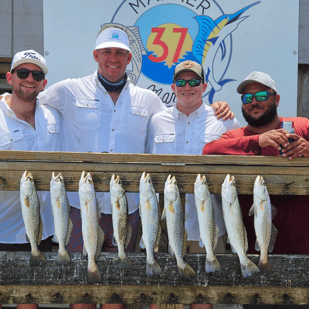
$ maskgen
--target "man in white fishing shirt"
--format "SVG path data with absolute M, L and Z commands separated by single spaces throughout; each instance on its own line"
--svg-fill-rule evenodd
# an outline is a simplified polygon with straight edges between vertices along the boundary
M 176 96 L 176 101 L 175 105 L 153 116 L 149 122 L 146 149 L 147 153 L 162 154 L 197 155 L 202 153 L 203 148 L 207 142 L 218 139 L 226 131 L 241 127 L 236 119 L 218 120 L 213 109 L 203 103 L 202 96 L 207 87 L 202 66 L 196 62 L 188 60 L 180 63 L 176 66 L 171 87 Z M 196 209 L 195 207 L 194 194 L 186 194 L 185 219 L 185 226 L 188 237 L 188 252 L 201 253 L 205 253 L 205 249 L 199 246 L 200 235 Z M 226 231 L 222 214 L 221 201 L 220 195 L 211 195 L 215 214 L 215 220 L 219 228 L 218 241 L 216 253 L 225 253 Z M 210 305 L 196 305 L 205 307 Z M 194 308 L 195 304 L 190 307 Z
M 37 96 L 45 87 L 47 83 L 45 76 L 48 71 L 45 60 L 40 54 L 33 50 L 26 50 L 18 53 L 14 56 L 10 71 L 6 75 L 7 82 L 12 86 L 12 94 L 5 93 L 0 96 L 0 150 L 39 151 L 57 151 L 61 150 L 61 141 L 60 137 L 61 125 L 61 117 L 59 113 L 52 108 L 39 104 L 37 100 Z M 19 191 L 0 191 L 1 206 L 0 215 L 0 251 L 30 251 L 31 247 L 26 238 L 26 232 L 21 210 L 20 197 Z M 39 249 L 43 251 L 52 251 L 52 246 L 51 239 L 54 234 L 51 205 L 49 192 L 38 191 L 43 227 L 42 240 Z M 37 308 L 37 305 L 26 305 L 28 304 L 17 307 L 30 309 Z

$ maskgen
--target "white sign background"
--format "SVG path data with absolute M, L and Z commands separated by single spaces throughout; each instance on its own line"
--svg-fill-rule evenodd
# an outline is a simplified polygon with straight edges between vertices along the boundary
M 226 70 L 224 78 L 230 78 L 234 80 L 225 84 L 220 91 L 215 93 L 214 101 L 220 100 L 228 102 L 242 126 L 246 124 L 241 112 L 240 96 L 236 91 L 238 84 L 252 71 L 268 72 L 275 81 L 281 98 L 279 108 L 279 115 L 286 116 L 296 116 L 297 108 L 297 90 L 299 6 L 298 1 L 282 0 L 262 0 L 242 14 L 248 17 L 240 23 L 235 31 L 231 33 L 232 51 L 229 65 Z M 142 8 L 141 1 L 145 4 L 144 12 L 155 6 L 174 3 L 174 4 L 192 6 L 194 10 L 203 0 L 164 0 L 160 1 L 150 0 L 66 0 L 44 0 L 43 5 L 44 35 L 44 49 L 49 71 L 47 76 L 48 86 L 67 78 L 77 78 L 91 74 L 97 69 L 97 65 L 92 56 L 96 38 L 101 26 L 105 23 L 110 23 L 114 15 L 116 22 L 128 26 L 132 26 L 132 14 L 128 10 L 128 22 L 122 14 L 121 20 L 117 20 L 117 12 L 121 12 L 128 3 L 138 4 Z M 256 0 L 204 0 L 204 4 L 214 3 L 221 8 L 221 15 L 234 13 L 243 8 L 258 1 Z M 141 72 L 137 85 L 147 88 L 150 84 Z M 210 16 L 216 20 L 220 16 Z M 203 102 L 208 103 L 207 96 Z M 208 15 L 206 9 L 204 15 Z

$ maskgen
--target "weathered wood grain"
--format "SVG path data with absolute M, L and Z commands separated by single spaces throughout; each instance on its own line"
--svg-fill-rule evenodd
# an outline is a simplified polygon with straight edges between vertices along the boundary
M 114 253 L 102 253 L 97 263 L 103 276 L 103 284 L 88 285 L 86 277 L 87 259 L 83 257 L 81 253 L 69 253 L 72 259 L 70 264 L 63 266 L 55 264 L 56 253 L 44 253 L 47 259 L 47 264 L 39 267 L 29 267 L 30 253 L 20 252 L 0 252 L 0 303 L 120 303 L 143 303 L 147 304 L 156 303 L 184 304 L 199 303 L 214 303 L 229 304 L 233 303 L 246 304 L 307 304 L 309 299 L 309 256 L 292 255 L 288 256 L 280 255 L 270 255 L 271 272 L 267 274 L 258 274 L 248 278 L 243 278 L 240 271 L 239 260 L 235 254 L 220 254 L 216 255 L 223 271 L 211 274 L 205 274 L 205 254 L 190 254 L 185 257 L 186 262 L 196 271 L 196 277 L 188 280 L 182 280 L 179 276 L 175 259 L 164 253 L 157 253 L 155 256 L 163 271 L 162 275 L 146 278 L 145 269 L 146 258 L 144 253 L 127 254 L 133 265 L 131 270 L 118 270 L 113 263 Z M 257 265 L 259 255 L 249 255 L 250 259 Z
M 281 195 L 309 195 L 309 166 L 307 158 L 300 158 L 296 160 L 290 160 L 278 157 L 240 156 L 205 156 L 126 154 L 75 153 L 51 152 L 43 152 L 1 151 L 0 156 L 0 190 L 19 190 L 19 184 L 21 176 L 25 170 L 31 171 L 34 176 L 37 190 L 49 190 L 49 185 L 52 172 L 62 172 L 65 178 L 66 187 L 67 191 L 77 191 L 81 172 L 85 170 L 93 175 L 96 191 L 109 191 L 109 184 L 112 174 L 119 174 L 127 192 L 138 192 L 141 174 L 145 171 L 150 173 L 152 178 L 155 189 L 158 193 L 163 192 L 165 180 L 169 174 L 174 175 L 177 180 L 180 192 L 193 193 L 194 184 L 197 174 L 205 174 L 208 180 L 209 188 L 212 193 L 220 193 L 222 184 L 228 172 L 236 177 L 238 194 L 252 194 L 253 186 L 256 176 L 260 175 L 264 176 L 270 194 Z

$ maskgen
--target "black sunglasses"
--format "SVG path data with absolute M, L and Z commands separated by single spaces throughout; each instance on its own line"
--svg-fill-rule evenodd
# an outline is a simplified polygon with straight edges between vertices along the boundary
M 26 79 L 29 75 L 31 73 L 34 80 L 38 81 L 42 81 L 45 77 L 44 72 L 35 70 L 31 71 L 27 69 L 23 68 L 21 69 L 16 69 L 18 70 L 13 69 L 11 72 L 12 74 L 16 72 L 17 72 L 17 74 L 18 78 L 22 79 Z
M 274 95 L 275 97 L 276 93 L 275 92 L 265 91 L 261 91 L 251 94 L 252 93 L 243 94 L 241 97 L 241 99 L 243 104 L 247 104 L 252 103 L 254 96 L 258 102 L 267 101 L 271 95 Z
M 196 79 L 194 78 L 189 80 L 179 79 L 175 80 L 175 84 L 179 87 L 184 87 L 187 83 L 192 87 L 196 87 L 200 85 L 201 84 L 201 80 L 200 79 Z

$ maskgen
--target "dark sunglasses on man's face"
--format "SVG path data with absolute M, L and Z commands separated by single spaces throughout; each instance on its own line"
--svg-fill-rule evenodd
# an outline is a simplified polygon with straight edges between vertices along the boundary
M 252 94 L 251 93 L 243 94 L 241 97 L 241 99 L 243 104 L 247 104 L 252 103 L 254 96 L 258 102 L 267 101 L 271 95 L 276 95 L 276 93 L 275 92 L 265 91 L 260 91 Z
M 18 78 L 22 79 L 26 79 L 29 75 L 31 73 L 34 80 L 38 81 L 42 81 L 45 77 L 44 72 L 35 70 L 31 71 L 27 69 L 23 68 L 22 69 L 12 70 L 11 72 L 12 74 L 16 72 L 18 77 Z
M 201 80 L 199 79 L 193 79 L 187 80 L 181 79 L 177 79 L 176 81 L 175 79 L 175 84 L 179 87 L 183 87 L 188 83 L 191 87 L 195 87 L 200 85 L 201 84 Z

